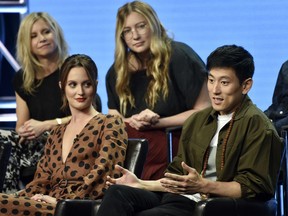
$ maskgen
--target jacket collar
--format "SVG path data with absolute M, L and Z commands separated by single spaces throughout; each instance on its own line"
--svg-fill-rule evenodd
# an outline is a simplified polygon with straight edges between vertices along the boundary
M 243 117 L 247 111 L 250 105 L 251 107 L 252 103 L 252 102 L 249 96 L 247 94 L 243 99 L 239 109 L 236 114 L 235 119 L 236 120 L 237 120 Z M 218 113 L 218 111 L 214 110 L 211 106 L 211 111 L 209 116 L 207 120 L 207 123 L 216 119 L 217 119 Z

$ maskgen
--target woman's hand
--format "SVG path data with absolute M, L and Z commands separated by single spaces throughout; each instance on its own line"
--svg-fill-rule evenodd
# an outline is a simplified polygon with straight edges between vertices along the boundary
M 131 127 L 136 129 L 137 130 L 143 130 L 151 127 L 151 123 L 146 121 L 140 120 L 139 121 L 138 115 L 139 114 L 135 115 L 134 115 L 130 117 L 128 122 Z
M 159 122 L 159 120 L 160 116 L 156 113 L 148 109 L 145 109 L 145 110 L 141 112 L 138 114 L 134 115 L 130 118 L 129 125 L 137 130 L 143 130 L 148 129 L 152 127 Z
M 35 194 L 35 195 L 31 197 L 31 199 L 36 201 L 41 202 L 53 204 L 56 204 L 57 202 L 56 198 L 52 197 L 48 195 L 39 194 Z
M 22 139 L 22 141 L 25 139 L 31 140 L 36 138 L 41 135 L 41 134 L 47 130 L 47 126 L 49 125 L 46 125 L 45 121 L 39 121 L 32 119 L 31 119 L 27 121 L 20 127 L 19 126 L 18 133 L 21 138 L 20 140 L 20 144 Z
M 26 139 L 33 139 L 39 136 L 44 132 L 46 131 L 46 128 L 45 121 L 39 121 L 32 119 L 29 120 L 24 123 L 24 127 L 28 129 L 26 130 L 30 132 L 30 136 Z
M 24 138 L 30 135 L 29 134 L 29 133 L 27 129 L 23 124 L 20 128 L 19 126 L 18 132 L 19 136 L 23 137 Z
M 118 165 L 115 165 L 115 170 L 120 171 L 122 175 L 121 177 L 116 179 L 109 176 L 107 176 L 107 178 L 106 185 L 109 186 L 116 184 L 132 186 L 131 187 L 139 188 L 140 186 L 140 181 L 135 174 L 124 168 Z
M 32 139 L 32 137 L 33 137 L 31 132 L 28 128 L 23 125 L 22 126 L 18 128 L 18 134 L 20 137 L 19 141 L 20 145 L 22 143 L 27 139 Z
M 154 125 L 158 123 L 159 121 L 160 116 L 156 113 L 149 109 L 146 109 L 144 110 L 137 115 L 136 119 L 139 121 L 144 121 L 151 124 L 152 125 Z
M 180 175 L 169 173 L 165 173 L 165 178 L 161 179 L 160 182 L 167 192 L 175 193 L 180 194 L 189 194 L 202 193 L 205 186 L 205 183 L 206 179 L 202 178 L 200 174 L 193 168 L 189 167 L 188 165 L 183 162 L 181 164 L 183 169 L 187 171 L 189 173 L 186 175 Z

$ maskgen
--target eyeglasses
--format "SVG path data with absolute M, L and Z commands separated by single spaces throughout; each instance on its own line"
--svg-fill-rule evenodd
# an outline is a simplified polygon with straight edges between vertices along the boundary
M 130 28 L 128 28 L 124 30 L 123 31 L 121 35 L 123 39 L 125 39 L 127 41 L 131 40 L 133 37 L 133 33 L 135 30 L 137 34 L 142 35 L 146 33 L 148 28 L 148 27 L 147 23 L 140 23 L 136 25 L 134 30 L 133 30 Z

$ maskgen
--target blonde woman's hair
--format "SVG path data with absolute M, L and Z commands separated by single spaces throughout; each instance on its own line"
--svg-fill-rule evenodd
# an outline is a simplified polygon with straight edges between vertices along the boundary
M 56 63 L 60 66 L 63 62 L 67 56 L 68 48 L 67 44 L 65 40 L 63 32 L 60 26 L 53 17 L 51 17 L 48 13 L 42 12 L 35 12 L 26 16 L 22 21 L 19 28 L 17 39 L 16 51 L 17 58 L 22 68 L 24 77 L 23 88 L 24 91 L 29 94 L 33 94 L 33 93 L 38 86 L 41 85 L 41 81 L 36 83 L 35 82 L 37 70 L 38 72 L 43 66 L 32 52 L 31 47 L 31 31 L 33 24 L 37 21 L 41 19 L 47 23 L 51 29 L 51 30 L 55 35 L 56 42 L 57 48 L 57 55 L 58 62 Z
M 152 35 L 150 47 L 150 58 L 146 64 L 147 68 L 146 76 L 152 77 L 151 78 L 145 98 L 145 100 L 149 108 L 153 109 L 160 96 L 161 92 L 165 99 L 168 95 L 169 69 L 169 65 L 171 54 L 171 38 L 169 38 L 154 9 L 149 5 L 140 1 L 135 1 L 124 4 L 118 11 L 117 16 L 115 37 L 116 45 L 114 57 L 115 61 L 114 67 L 117 75 L 116 90 L 120 100 L 120 113 L 124 115 L 126 114 L 126 108 L 129 103 L 131 107 L 135 107 L 135 99 L 133 96 L 129 87 L 131 71 L 129 64 L 129 59 L 134 58 L 140 65 L 142 64 L 136 54 L 129 49 L 121 35 L 123 31 L 124 26 L 127 16 L 133 12 L 140 14 L 145 18 L 149 26 Z

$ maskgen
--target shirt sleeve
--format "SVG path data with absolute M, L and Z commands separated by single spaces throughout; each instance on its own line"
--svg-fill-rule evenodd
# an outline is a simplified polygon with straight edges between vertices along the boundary
M 241 185 L 241 192 L 243 198 L 248 198 L 267 199 L 271 198 L 274 194 L 278 174 L 280 166 L 282 147 L 282 143 L 280 139 L 277 135 L 275 130 L 266 126 L 263 122 L 259 116 L 253 116 L 250 120 L 247 130 L 249 134 L 244 137 L 247 137 L 243 141 L 244 145 L 242 147 L 238 161 L 238 165 L 234 180 Z
M 120 110 L 120 104 L 118 94 L 117 96 L 115 85 L 116 87 L 116 72 L 114 68 L 114 64 L 113 64 L 108 71 L 106 75 L 106 90 L 108 98 L 108 107 L 109 109 L 113 109 Z
M 17 72 L 16 72 L 13 78 L 12 82 L 14 90 L 25 102 L 27 99 L 27 97 L 22 87 L 23 87 L 23 72 L 21 69 Z
M 186 109 L 192 109 L 200 93 L 202 87 L 207 78 L 207 73 L 204 62 L 202 60 L 199 56 L 192 48 L 187 45 L 183 43 L 178 42 L 174 42 L 172 45 L 172 54 L 170 63 L 169 68 L 170 66 L 170 77 L 171 81 L 175 87 L 179 92 L 179 97 L 183 96 L 182 97 L 185 102 Z
M 285 62 L 284 62 L 278 74 L 277 80 L 274 91 L 272 101 L 272 103 L 267 110 L 264 111 L 266 115 L 270 118 L 274 120 L 280 119 L 288 115 L 288 91 L 287 87 L 288 81 L 288 61 L 287 61 Z
M 273 96 L 273 103 L 278 104 L 285 103 L 283 104 L 288 105 L 288 92 L 287 88 L 288 78 L 288 61 L 286 61 L 281 67 L 277 80 Z

